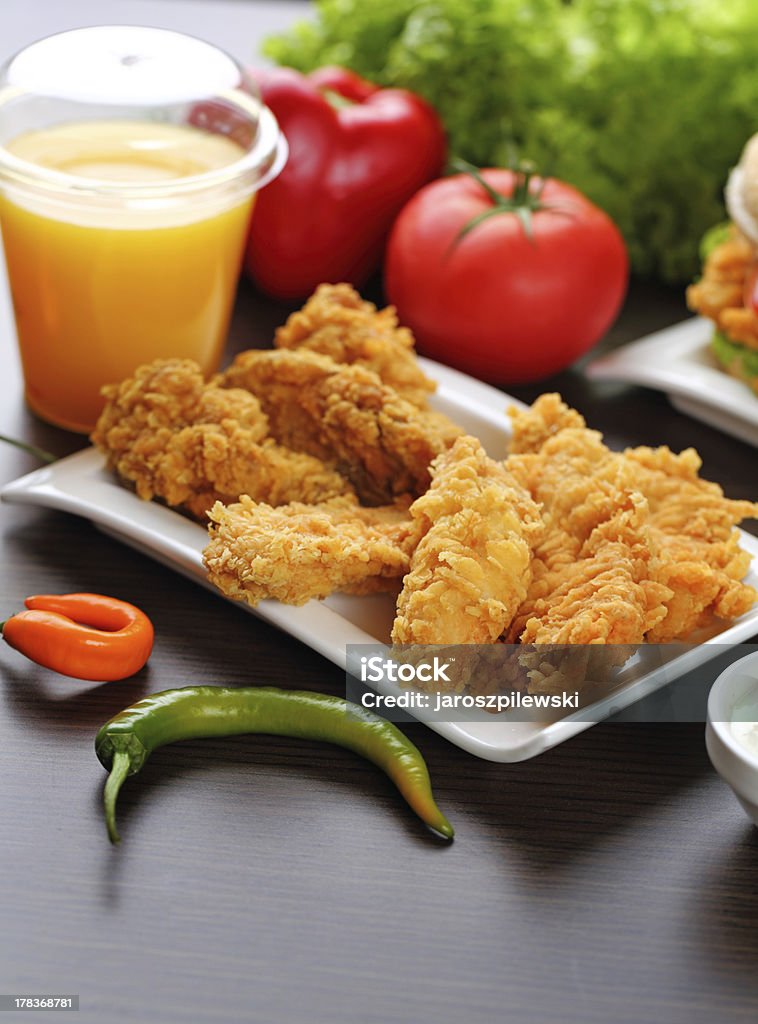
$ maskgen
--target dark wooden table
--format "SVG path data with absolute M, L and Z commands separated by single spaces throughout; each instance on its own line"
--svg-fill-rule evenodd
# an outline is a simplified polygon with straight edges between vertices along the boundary
M 159 751 L 121 796 L 122 847 L 113 850 L 106 841 L 100 804 L 104 773 L 93 753 L 93 733 L 110 715 L 145 692 L 196 682 L 265 683 L 344 693 L 342 672 L 300 644 L 69 515 L 0 506 L 2 618 L 32 592 L 86 590 L 118 593 L 149 612 L 159 637 L 148 669 L 128 683 L 93 686 L 60 679 L 0 646 L 0 993 L 80 993 L 82 1019 L 95 1022 L 318 1024 L 490 1024 L 495 1021 L 579 1024 L 748 1021 L 758 1014 L 758 836 L 706 760 L 702 724 L 606 723 L 531 762 L 504 766 L 474 759 L 418 724 L 407 727 L 429 762 L 440 804 L 457 826 L 457 841 L 447 848 L 426 833 L 377 769 L 343 750 L 267 737 L 186 743 Z M 661 394 L 637 388 L 590 384 L 577 369 L 538 388 L 518 389 L 523 399 L 555 386 L 616 444 L 696 445 L 704 458 L 704 471 L 734 496 L 757 497 L 756 451 L 675 412 Z M 8 304 L 0 310 L 0 429 L 64 455 L 82 446 L 84 440 L 43 425 L 24 409 Z M 637 285 L 606 346 L 621 343 L 685 315 L 680 294 Z M 240 13 L 223 31 L 239 37 L 277 4 L 133 3 L 162 11 L 162 23 L 200 31 L 199 8 L 214 39 L 213 7 Z M 242 286 L 228 352 L 266 343 L 287 309 L 265 303 Z M 0 484 L 34 467 L 33 459 L 0 445 Z

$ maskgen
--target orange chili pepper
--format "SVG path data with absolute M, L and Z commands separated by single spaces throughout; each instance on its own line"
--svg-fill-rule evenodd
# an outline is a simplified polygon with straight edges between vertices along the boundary
M 35 595 L 24 600 L 27 610 L 13 616 L 0 625 L 3 637 L 11 646 L 38 664 L 64 675 L 80 679 L 98 681 L 113 681 L 129 677 L 141 669 L 150 655 L 153 646 L 154 632 L 151 622 L 141 610 L 125 601 L 102 595 L 86 593 L 74 593 L 62 595 Z

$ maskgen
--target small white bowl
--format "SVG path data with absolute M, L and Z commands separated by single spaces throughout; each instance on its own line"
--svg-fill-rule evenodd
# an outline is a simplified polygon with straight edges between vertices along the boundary
M 731 724 L 735 705 L 752 690 L 758 690 L 758 652 L 754 652 L 732 664 L 717 677 L 710 692 L 707 706 L 706 745 L 710 759 L 715 769 L 730 786 L 745 811 L 754 823 L 758 826 L 758 754 L 752 754 L 732 733 Z

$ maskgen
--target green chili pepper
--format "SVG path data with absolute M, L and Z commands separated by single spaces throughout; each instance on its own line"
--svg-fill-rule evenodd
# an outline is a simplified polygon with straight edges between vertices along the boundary
M 105 815 L 109 838 L 114 843 L 119 841 L 115 820 L 117 796 L 124 780 L 139 771 L 152 751 L 163 745 L 185 739 L 257 733 L 281 735 L 326 741 L 345 747 L 375 763 L 392 779 L 411 808 L 431 829 L 450 840 L 455 832 L 434 801 L 427 767 L 419 750 L 390 722 L 345 699 L 318 693 L 258 687 L 240 688 L 193 686 L 155 693 L 120 712 L 100 729 L 94 742 L 97 756 L 110 774 L 104 789 Z

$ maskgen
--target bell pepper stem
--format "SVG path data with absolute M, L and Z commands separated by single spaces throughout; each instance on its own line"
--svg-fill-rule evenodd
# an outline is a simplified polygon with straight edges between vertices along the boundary
M 321 90 L 323 96 L 332 107 L 337 110 L 355 106 L 355 102 L 344 96 L 340 93 L 333 89 L 325 88 Z
M 129 755 L 124 751 L 115 751 L 113 757 L 111 770 L 104 789 L 104 801 L 106 822 L 109 839 L 115 845 L 121 841 L 116 826 L 116 802 L 121 786 L 129 773 L 130 763 Z

